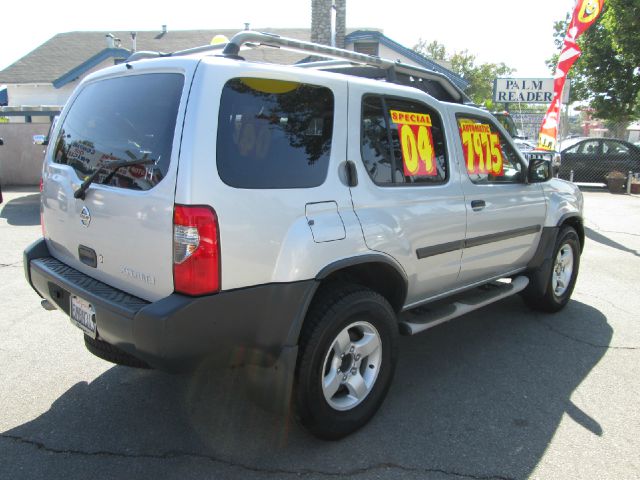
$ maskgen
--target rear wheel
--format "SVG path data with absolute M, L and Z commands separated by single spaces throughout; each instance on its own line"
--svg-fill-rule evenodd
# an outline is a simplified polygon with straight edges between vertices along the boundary
M 526 289 L 523 296 L 527 305 L 534 309 L 550 312 L 556 312 L 562 309 L 568 303 L 574 288 L 578 273 L 580 261 L 580 241 L 576 232 L 572 227 L 566 226 L 561 229 L 556 242 L 552 258 L 552 266 L 550 274 L 544 273 L 540 270 L 533 273 L 532 284 L 537 283 L 536 275 L 550 275 L 546 280 L 547 286 L 543 293 L 535 293 Z
M 301 334 L 296 377 L 296 390 L 295 395 L 297 411 L 301 423 L 313 434 L 323 439 L 337 439 L 345 436 L 365 425 L 376 412 L 384 400 L 392 379 L 397 356 L 397 325 L 395 313 L 387 301 L 379 294 L 360 286 L 341 284 L 332 286 L 319 293 L 311 306 Z

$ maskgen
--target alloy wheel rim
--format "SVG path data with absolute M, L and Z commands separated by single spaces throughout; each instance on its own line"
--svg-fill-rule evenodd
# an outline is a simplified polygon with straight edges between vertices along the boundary
M 564 244 L 559 250 L 556 257 L 553 270 L 552 279 L 552 288 L 555 295 L 559 297 L 565 294 L 569 287 L 573 271 L 573 250 L 570 244 Z
M 335 410 L 344 411 L 352 409 L 358 405 L 368 396 L 376 382 L 380 370 L 382 358 L 382 341 L 376 328 L 368 322 L 360 321 L 349 325 L 336 336 L 325 356 L 321 376 L 321 384 L 325 400 Z

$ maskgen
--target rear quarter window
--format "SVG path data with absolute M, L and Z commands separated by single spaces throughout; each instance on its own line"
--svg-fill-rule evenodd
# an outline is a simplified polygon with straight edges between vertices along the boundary
M 184 81 L 183 74 L 162 73 L 137 75 L 107 79 L 86 85 L 73 102 L 61 128 L 54 150 L 54 162 L 71 166 L 79 178 L 84 179 L 90 175 L 98 168 L 103 168 L 93 183 L 107 183 L 112 186 L 136 190 L 148 190 L 161 181 L 168 171 L 180 99 Z M 137 159 L 151 159 L 155 163 L 121 168 L 113 176 L 108 166 L 110 162 L 129 161 Z
M 217 166 L 220 177 L 227 185 L 238 188 L 261 189 L 309 188 L 321 185 L 326 177 L 331 150 L 334 116 L 334 96 L 329 88 L 301 83 L 257 78 L 237 78 L 226 82 L 221 95 L 217 141 Z

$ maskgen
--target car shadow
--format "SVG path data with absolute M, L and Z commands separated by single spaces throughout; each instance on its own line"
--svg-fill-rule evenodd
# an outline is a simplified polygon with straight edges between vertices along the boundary
M 18 471 L 39 476 L 45 467 L 39 456 L 61 454 L 67 460 L 47 463 L 51 478 L 79 478 L 108 460 L 130 478 L 144 478 L 137 463 L 152 459 L 163 478 L 212 478 L 226 467 L 237 470 L 238 477 L 248 478 L 257 472 L 270 473 L 277 478 L 290 474 L 322 475 L 407 475 L 420 478 L 433 474 L 450 474 L 472 478 L 528 478 L 542 457 L 564 416 L 597 437 L 605 434 L 597 418 L 574 403 L 571 395 L 605 354 L 613 334 L 605 316 L 593 307 L 573 300 L 561 314 L 545 315 L 529 312 L 518 298 L 511 298 L 420 335 L 401 338 L 399 360 L 393 385 L 383 407 L 366 427 L 339 442 L 324 442 L 311 437 L 294 422 L 291 415 L 268 413 L 248 399 L 242 373 L 232 369 L 203 369 L 189 376 L 173 376 L 157 372 L 114 367 L 89 383 L 79 382 L 58 398 L 41 416 L 0 435 L 14 444 L 7 474 Z
M 640 253 L 636 250 L 630 248 L 613 240 L 606 236 L 590 228 L 585 227 L 585 234 L 588 239 L 599 243 L 606 246 L 628 253 L 630 253 L 640 258 Z
M 8 225 L 19 226 L 32 226 L 40 224 L 40 194 L 37 193 L 19 197 L 0 205 L 0 218 L 6 218 Z

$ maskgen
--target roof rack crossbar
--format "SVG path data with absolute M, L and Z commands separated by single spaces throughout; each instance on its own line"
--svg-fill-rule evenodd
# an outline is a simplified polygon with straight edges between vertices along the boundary
M 151 52 L 137 52 L 128 58 L 127 62 L 148 58 L 153 58 L 169 56 L 180 56 L 222 50 L 221 55 L 230 58 L 238 58 L 242 46 L 253 48 L 261 46 L 279 48 L 332 59 L 328 61 L 320 61 L 303 64 L 303 68 L 320 68 L 346 62 L 380 68 L 386 71 L 386 78 L 388 82 L 397 83 L 397 75 L 402 74 L 436 82 L 454 99 L 462 103 L 472 103 L 466 95 L 452 80 L 442 73 L 411 65 L 374 56 L 314 43 L 279 36 L 275 34 L 250 31 L 243 31 L 238 33 L 227 43 L 201 46 L 171 53 Z
M 438 72 L 374 56 L 328 46 L 279 36 L 274 34 L 249 31 L 242 31 L 234 36 L 226 45 L 222 53 L 226 56 L 237 56 L 243 44 L 252 43 L 262 46 L 278 47 L 309 54 L 340 60 L 347 60 L 351 62 L 381 68 L 389 71 L 391 68 L 395 72 L 438 82 L 449 95 L 460 102 L 471 103 L 465 93 L 445 75 Z M 388 81 L 392 82 L 393 73 L 388 73 Z

